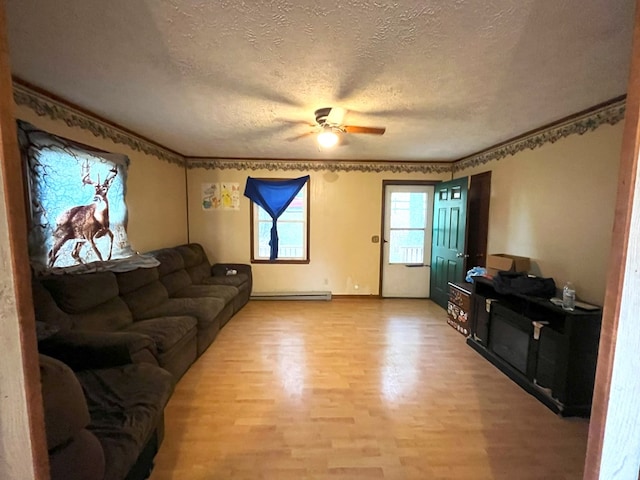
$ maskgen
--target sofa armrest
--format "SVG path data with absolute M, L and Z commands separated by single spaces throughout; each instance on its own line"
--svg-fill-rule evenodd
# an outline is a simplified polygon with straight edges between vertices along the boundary
M 128 332 L 100 332 L 78 331 L 67 331 L 58 333 L 38 343 L 38 348 L 40 353 L 57 359 L 68 365 L 75 371 L 105 368 L 134 363 L 152 363 L 157 365 L 155 344 L 151 337 L 143 334 Z
M 251 265 L 246 264 L 232 263 L 216 263 L 211 268 L 211 276 L 225 276 L 229 270 L 234 270 L 238 273 L 242 273 L 248 275 L 251 280 L 252 274 Z

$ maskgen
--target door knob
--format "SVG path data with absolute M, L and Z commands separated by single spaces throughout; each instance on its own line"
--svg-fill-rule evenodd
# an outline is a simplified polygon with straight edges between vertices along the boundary
M 458 253 L 457 253 L 456 257 L 459 258 L 467 258 L 470 256 L 467 254 L 465 254 L 461 252 L 460 252 Z

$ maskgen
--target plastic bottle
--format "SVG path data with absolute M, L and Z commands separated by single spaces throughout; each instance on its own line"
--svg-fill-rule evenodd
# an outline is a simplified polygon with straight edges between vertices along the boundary
M 563 288 L 563 301 L 562 306 L 564 310 L 571 311 L 575 311 L 575 288 L 571 282 L 567 282 Z

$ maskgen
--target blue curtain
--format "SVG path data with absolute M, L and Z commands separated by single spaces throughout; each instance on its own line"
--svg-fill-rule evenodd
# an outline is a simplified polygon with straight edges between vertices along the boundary
M 309 175 L 295 179 L 287 180 L 259 180 L 248 176 L 244 195 L 261 207 L 269 214 L 272 219 L 271 238 L 269 243 L 270 247 L 270 261 L 277 259 L 278 245 L 277 220 L 309 179 Z

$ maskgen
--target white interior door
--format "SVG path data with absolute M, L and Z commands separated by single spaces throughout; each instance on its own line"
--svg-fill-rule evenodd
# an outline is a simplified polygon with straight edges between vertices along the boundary
M 428 298 L 430 290 L 430 270 L 433 212 L 434 187 L 430 185 L 386 185 L 385 190 L 385 203 L 383 248 L 382 297 Z

